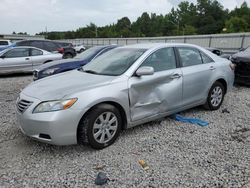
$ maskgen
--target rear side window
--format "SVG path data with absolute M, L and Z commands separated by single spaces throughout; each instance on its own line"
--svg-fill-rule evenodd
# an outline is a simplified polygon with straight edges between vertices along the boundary
M 35 41 L 31 42 L 30 46 L 36 47 L 37 48 L 44 49 L 43 42 L 41 41 Z
M 7 58 L 11 58 L 24 57 L 28 57 L 29 55 L 29 49 L 27 48 L 19 48 L 17 49 L 13 49 L 5 53 L 5 57 Z
M 211 58 L 204 53 L 202 52 L 200 52 L 203 62 L 204 63 L 209 63 L 214 62 Z
M 31 56 L 36 56 L 43 55 L 43 52 L 41 50 L 35 49 L 31 49 Z
M 55 43 L 51 42 L 44 42 L 44 49 L 51 52 L 54 51 L 55 51 L 59 48 L 58 47 Z
M 176 68 L 176 64 L 175 55 L 173 48 L 163 48 L 158 50 L 152 54 L 142 63 L 141 67 L 144 66 L 148 66 L 153 67 L 155 72 L 157 72 L 172 69 Z
M 178 50 L 180 57 L 181 62 L 183 67 L 194 66 L 194 65 L 198 65 L 203 63 L 202 60 L 200 53 L 198 50 L 193 48 L 179 47 Z

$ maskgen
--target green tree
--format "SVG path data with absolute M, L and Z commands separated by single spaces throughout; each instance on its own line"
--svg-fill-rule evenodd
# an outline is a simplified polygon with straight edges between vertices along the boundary
M 248 31 L 248 25 L 247 21 L 243 18 L 237 17 L 232 17 L 227 21 L 226 22 L 225 27 L 226 25 L 227 32 L 231 33 L 244 32 Z

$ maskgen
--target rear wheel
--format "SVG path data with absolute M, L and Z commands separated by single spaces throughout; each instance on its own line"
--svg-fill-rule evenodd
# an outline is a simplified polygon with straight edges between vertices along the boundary
M 121 129 L 122 119 L 121 121 L 121 116 L 119 112 L 114 106 L 107 104 L 103 104 L 99 105 L 89 112 L 87 114 L 81 121 L 78 128 L 78 142 L 84 144 L 88 143 L 92 148 L 98 149 L 102 149 L 112 144 L 116 139 L 119 135 Z
M 206 104 L 204 105 L 206 109 L 212 110 L 216 110 L 219 109 L 222 104 L 222 103 L 224 99 L 225 91 L 224 85 L 219 82 L 215 82 L 212 86 L 210 90 L 208 95 Z

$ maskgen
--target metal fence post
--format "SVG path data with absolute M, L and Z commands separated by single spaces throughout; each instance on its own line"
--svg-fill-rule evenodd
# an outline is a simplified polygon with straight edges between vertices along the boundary
M 211 35 L 209 38 L 209 47 L 211 47 L 212 37 Z
M 240 37 L 242 37 L 241 44 L 241 48 L 244 48 L 245 38 L 245 34 Z

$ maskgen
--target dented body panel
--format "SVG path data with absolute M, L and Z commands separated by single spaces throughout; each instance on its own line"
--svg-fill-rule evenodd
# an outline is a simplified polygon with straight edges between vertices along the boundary
M 154 75 L 146 77 L 131 77 L 128 82 L 129 86 L 130 111 L 131 115 L 131 121 L 136 121 L 144 118 L 153 116 L 157 114 L 167 112 L 179 107 L 182 105 L 182 77 L 178 78 L 172 78 L 172 74 L 181 74 L 180 68 L 174 70 L 169 70 L 155 73 Z

